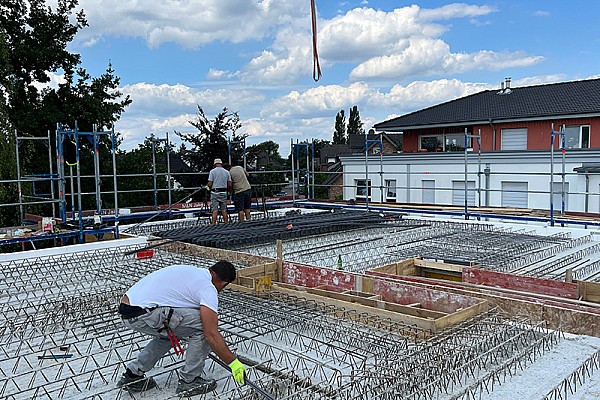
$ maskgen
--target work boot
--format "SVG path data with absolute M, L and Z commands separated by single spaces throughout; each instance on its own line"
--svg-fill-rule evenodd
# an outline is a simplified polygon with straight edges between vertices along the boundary
M 117 387 L 121 387 L 132 392 L 140 392 L 148 390 L 153 388 L 157 386 L 155 380 L 151 377 L 145 377 L 145 375 L 141 375 L 141 376 L 133 374 L 128 368 L 121 378 L 117 383 Z
M 192 382 L 188 383 L 181 379 L 180 378 L 176 393 L 178 394 L 182 393 L 187 396 L 192 396 L 207 393 L 216 389 L 217 385 L 216 381 L 213 379 L 204 379 L 200 377 L 196 377 Z

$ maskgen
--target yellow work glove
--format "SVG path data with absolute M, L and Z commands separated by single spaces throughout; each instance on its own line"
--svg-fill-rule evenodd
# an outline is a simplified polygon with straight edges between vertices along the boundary
M 229 366 L 231 369 L 232 374 L 236 382 L 237 382 L 241 385 L 245 385 L 245 376 L 246 370 L 243 364 L 236 358 L 236 359 L 229 364 Z

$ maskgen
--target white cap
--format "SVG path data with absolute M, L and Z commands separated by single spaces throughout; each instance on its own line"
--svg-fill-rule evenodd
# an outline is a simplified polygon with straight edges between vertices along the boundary
M 213 163 L 214 165 L 218 164 L 222 164 L 222 160 L 220 158 L 216 158 L 215 160 L 214 158 L 214 163 Z

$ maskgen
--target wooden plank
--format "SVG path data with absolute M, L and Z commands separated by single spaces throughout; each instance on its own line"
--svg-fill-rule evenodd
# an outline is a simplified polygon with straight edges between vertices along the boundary
M 455 313 L 449 314 L 436 320 L 436 324 L 439 329 L 444 329 L 451 326 L 466 320 L 480 314 L 488 310 L 489 306 L 488 302 L 484 300 L 464 309 L 456 311 Z
M 464 266 L 455 264 L 435 262 L 419 259 L 415 259 L 414 263 L 416 266 L 421 267 L 429 268 L 434 270 L 449 271 L 461 273 Z
M 600 283 L 595 282 L 591 282 L 579 281 L 580 288 L 580 292 L 582 295 L 582 300 L 595 303 L 600 303 Z
M 274 277 L 276 276 L 277 267 L 275 262 L 270 262 L 264 264 L 251 267 L 248 267 L 238 270 L 238 275 L 246 277 L 257 277 L 264 276 L 268 275 Z

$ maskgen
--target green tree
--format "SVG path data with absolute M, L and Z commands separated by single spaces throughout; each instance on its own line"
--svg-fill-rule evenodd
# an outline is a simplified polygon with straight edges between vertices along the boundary
M 340 110 L 336 116 L 335 124 L 335 128 L 333 136 L 333 144 L 347 144 L 346 129 L 346 118 L 344 110 Z
M 23 135 L 46 136 L 48 131 L 55 131 L 57 122 L 69 124 L 73 128 L 76 120 L 80 131 L 92 131 L 94 124 L 98 131 L 108 130 L 119 118 L 126 106 L 132 102 L 118 91 L 119 80 L 110 64 L 104 74 L 97 78 L 91 77 L 80 65 L 80 55 L 66 49 L 79 30 L 88 25 L 83 10 L 73 14 L 78 4 L 78 0 L 58 0 L 53 10 L 44 0 L 5 0 L 0 7 L 0 95 L 5 101 L 6 119 L 13 129 Z M 27 143 L 18 147 L 22 167 L 21 174 L 47 172 L 49 161 Z M 82 174 L 93 173 L 93 163 L 89 161 L 93 150 L 82 144 L 81 163 Z M 110 161 L 110 141 L 108 135 L 101 135 L 103 157 Z M 62 75 L 63 81 L 56 87 L 50 87 L 51 74 Z M 94 183 L 87 180 L 79 191 L 85 192 L 93 190 Z M 95 201 L 87 195 L 84 199 L 85 208 Z M 27 206 L 34 210 L 40 207 Z
M 143 144 L 139 144 L 137 148 L 127 152 L 119 152 L 117 159 L 117 173 L 121 175 L 119 183 L 119 207 L 127 207 L 147 205 L 154 205 L 154 180 L 153 176 L 149 176 L 153 171 L 152 138 L 146 138 Z M 155 170 L 157 175 L 156 184 L 158 192 L 157 199 L 158 205 L 168 203 L 167 182 L 165 175 L 167 171 L 166 162 L 166 144 L 162 141 L 157 141 L 155 145 L 154 158 L 156 162 Z
M 279 144 L 273 141 L 268 140 L 248 147 L 247 150 L 247 160 L 250 164 L 255 161 L 261 152 L 265 153 L 271 162 L 267 164 L 273 165 L 275 162 L 281 165 L 285 163 L 279 152 Z
M 359 112 L 357 107 L 355 104 L 350 110 L 348 122 L 348 127 L 347 129 L 348 135 L 357 134 L 364 135 L 365 131 L 363 127 L 363 123 L 361 121 Z
M 220 158 L 226 163 L 228 159 L 228 147 L 227 134 L 230 133 L 232 141 L 243 141 L 248 136 L 245 134 L 240 135 L 236 132 L 242 127 L 237 112 L 230 112 L 226 107 L 212 120 L 207 117 L 202 107 L 198 104 L 198 113 L 195 120 L 188 122 L 198 130 L 198 132 L 188 133 L 175 132 L 183 141 L 191 144 L 191 148 L 188 151 L 187 147 L 182 154 L 182 158 L 195 170 L 207 172 L 211 169 L 215 158 Z M 239 163 L 242 151 L 236 150 L 237 158 L 232 158 L 232 162 Z M 202 183 L 206 183 L 208 175 L 201 177 Z
M 122 93 L 116 90 L 120 82 L 110 64 L 104 74 L 97 78 L 92 78 L 80 64 L 80 54 L 68 52 L 67 47 L 79 30 L 88 25 L 83 10 L 73 15 L 73 11 L 78 4 L 78 0 L 59 0 L 55 11 L 42 0 L 8 0 L 9 4 L 0 8 L 0 28 L 6 44 L 6 57 L 0 57 L 0 71 L 6 72 L 0 75 L 0 92 L 7 98 L 9 120 L 17 131 L 38 136 L 45 135 L 48 130 L 54 130 L 57 122 L 72 124 L 77 119 L 80 130 L 90 131 L 95 123 L 100 131 L 107 128 L 118 119 L 126 106 L 132 102 L 128 96 L 121 100 Z M 55 88 L 46 85 L 51 81 L 50 73 L 63 74 L 64 81 Z

